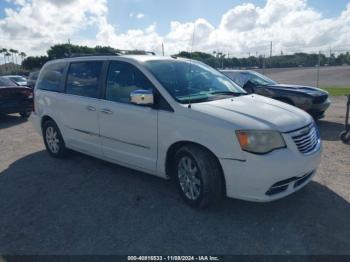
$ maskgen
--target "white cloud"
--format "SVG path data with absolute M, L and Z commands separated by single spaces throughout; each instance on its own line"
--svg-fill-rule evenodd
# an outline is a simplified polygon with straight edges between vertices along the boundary
M 30 54 L 43 53 L 51 45 L 58 42 L 66 42 L 68 38 L 72 38 L 79 35 L 82 30 L 91 27 L 97 28 L 96 37 L 82 40 L 78 43 L 92 45 L 110 45 L 116 48 L 129 49 L 145 49 L 160 52 L 162 42 L 164 42 L 167 55 L 183 50 L 191 50 L 193 31 L 195 30 L 194 50 L 211 52 L 216 49 L 238 56 L 256 52 L 268 54 L 270 41 L 274 42 L 274 49 L 278 54 L 282 49 L 285 53 L 297 51 L 306 51 L 333 48 L 340 48 L 350 45 L 350 5 L 336 18 L 324 18 L 321 13 L 309 7 L 306 0 L 267 0 L 266 5 L 261 8 L 250 3 L 235 6 L 222 15 L 219 25 L 213 25 L 204 18 L 199 18 L 195 21 L 183 23 L 176 21 L 170 22 L 170 31 L 162 36 L 157 31 L 156 23 L 151 25 L 145 29 L 132 29 L 122 33 L 109 23 L 107 16 L 107 0 L 7 0 L 15 3 L 18 7 L 5 10 L 6 17 L 0 20 L 0 37 L 11 40 L 7 46 L 1 39 L 1 46 L 22 49 Z M 141 13 L 130 13 L 129 16 L 140 19 L 145 16 Z
M 141 19 L 145 17 L 146 16 L 142 13 L 138 13 L 136 14 L 132 12 L 129 14 L 129 17 L 133 18 L 134 17 L 138 19 Z
M 140 13 L 136 15 L 136 18 L 140 19 L 144 18 L 145 15 L 141 13 Z
M 0 31 L 1 45 L 4 47 L 13 47 L 34 54 L 41 53 L 51 45 L 58 42 L 66 42 L 68 38 L 72 37 L 80 31 L 88 27 L 99 24 L 101 20 L 105 18 L 107 14 L 106 0 L 22 0 L 11 0 L 20 7 L 18 8 L 9 8 L 5 9 L 5 18 L 0 19 Z

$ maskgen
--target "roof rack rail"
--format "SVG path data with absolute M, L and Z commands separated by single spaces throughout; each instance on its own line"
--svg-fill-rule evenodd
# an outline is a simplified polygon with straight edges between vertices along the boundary
M 110 52 L 112 53 L 75 53 L 71 54 L 68 56 L 69 58 L 82 57 L 99 56 L 120 56 L 120 54 L 118 53 L 114 53 Z
M 119 49 L 115 51 L 117 52 L 98 53 L 73 53 L 69 55 L 66 54 L 67 57 L 70 58 L 82 57 L 99 56 L 111 56 L 130 55 L 151 55 L 155 56 L 156 55 L 155 52 L 150 51 L 138 50 L 119 50 Z
M 139 50 L 135 49 L 137 50 L 119 50 L 118 48 L 117 52 L 118 54 L 125 55 L 147 55 L 147 54 L 155 56 L 156 55 L 155 52 L 151 51 Z

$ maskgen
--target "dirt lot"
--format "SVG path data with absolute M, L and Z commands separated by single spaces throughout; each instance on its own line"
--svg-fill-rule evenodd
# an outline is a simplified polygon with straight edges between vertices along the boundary
M 264 69 L 256 70 L 264 74 L 265 74 L 276 81 L 280 83 L 287 84 L 295 84 L 311 86 L 317 86 L 317 70 L 314 66 L 313 68 L 288 68 Z M 332 86 L 343 87 L 345 86 L 350 87 L 350 66 L 335 66 L 333 67 L 321 67 L 319 77 L 319 86 L 324 87 Z
M 273 203 L 260 204 L 228 199 L 221 205 L 212 209 L 200 211 L 194 210 L 184 205 L 171 183 L 160 179 L 76 153 L 63 160 L 51 159 L 44 150 L 42 141 L 28 122 L 23 121 L 15 115 L 0 118 L 0 254 L 183 254 L 345 254 L 350 254 L 350 146 L 338 142 L 338 134 L 343 128 L 345 109 L 345 98 L 333 98 L 333 104 L 325 120 L 319 123 L 324 144 L 323 160 L 317 176 L 307 187 L 292 196 Z

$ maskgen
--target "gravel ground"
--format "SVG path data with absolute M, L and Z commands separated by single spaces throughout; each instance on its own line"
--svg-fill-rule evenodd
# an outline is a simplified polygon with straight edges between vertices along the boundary
M 266 69 L 262 69 L 256 70 L 268 76 L 272 79 L 280 83 L 287 84 L 294 84 L 312 86 L 317 86 L 317 70 L 314 66 L 313 68 L 282 68 Z M 335 66 L 333 67 L 321 67 L 319 75 L 319 86 L 324 87 L 330 86 L 332 87 L 336 86 L 343 87 L 345 86 L 350 87 L 350 66 Z
M 0 118 L 0 254 L 185 254 L 350 254 L 350 146 L 338 142 L 338 134 L 343 128 L 345 109 L 345 98 L 333 98 L 333 103 L 326 118 L 319 123 L 324 144 L 323 160 L 317 176 L 308 186 L 290 197 L 271 203 L 260 204 L 228 199 L 215 208 L 199 211 L 191 209 L 184 204 L 170 182 L 76 153 L 63 160 L 51 159 L 44 150 L 42 139 L 34 131 L 30 124 L 13 115 Z

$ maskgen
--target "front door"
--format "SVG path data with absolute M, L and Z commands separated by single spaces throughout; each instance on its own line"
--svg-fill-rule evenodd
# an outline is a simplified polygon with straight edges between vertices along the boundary
M 152 173 L 156 171 L 157 157 L 157 125 L 158 111 L 149 106 L 140 106 L 130 103 L 130 93 L 135 90 L 155 90 L 152 84 L 143 74 L 143 73 L 134 66 L 128 63 L 119 61 L 114 61 L 110 63 L 107 77 L 105 93 L 105 101 L 101 101 L 100 116 L 100 132 L 102 144 L 102 148 L 104 156 L 117 162 L 123 164 L 148 171 Z

